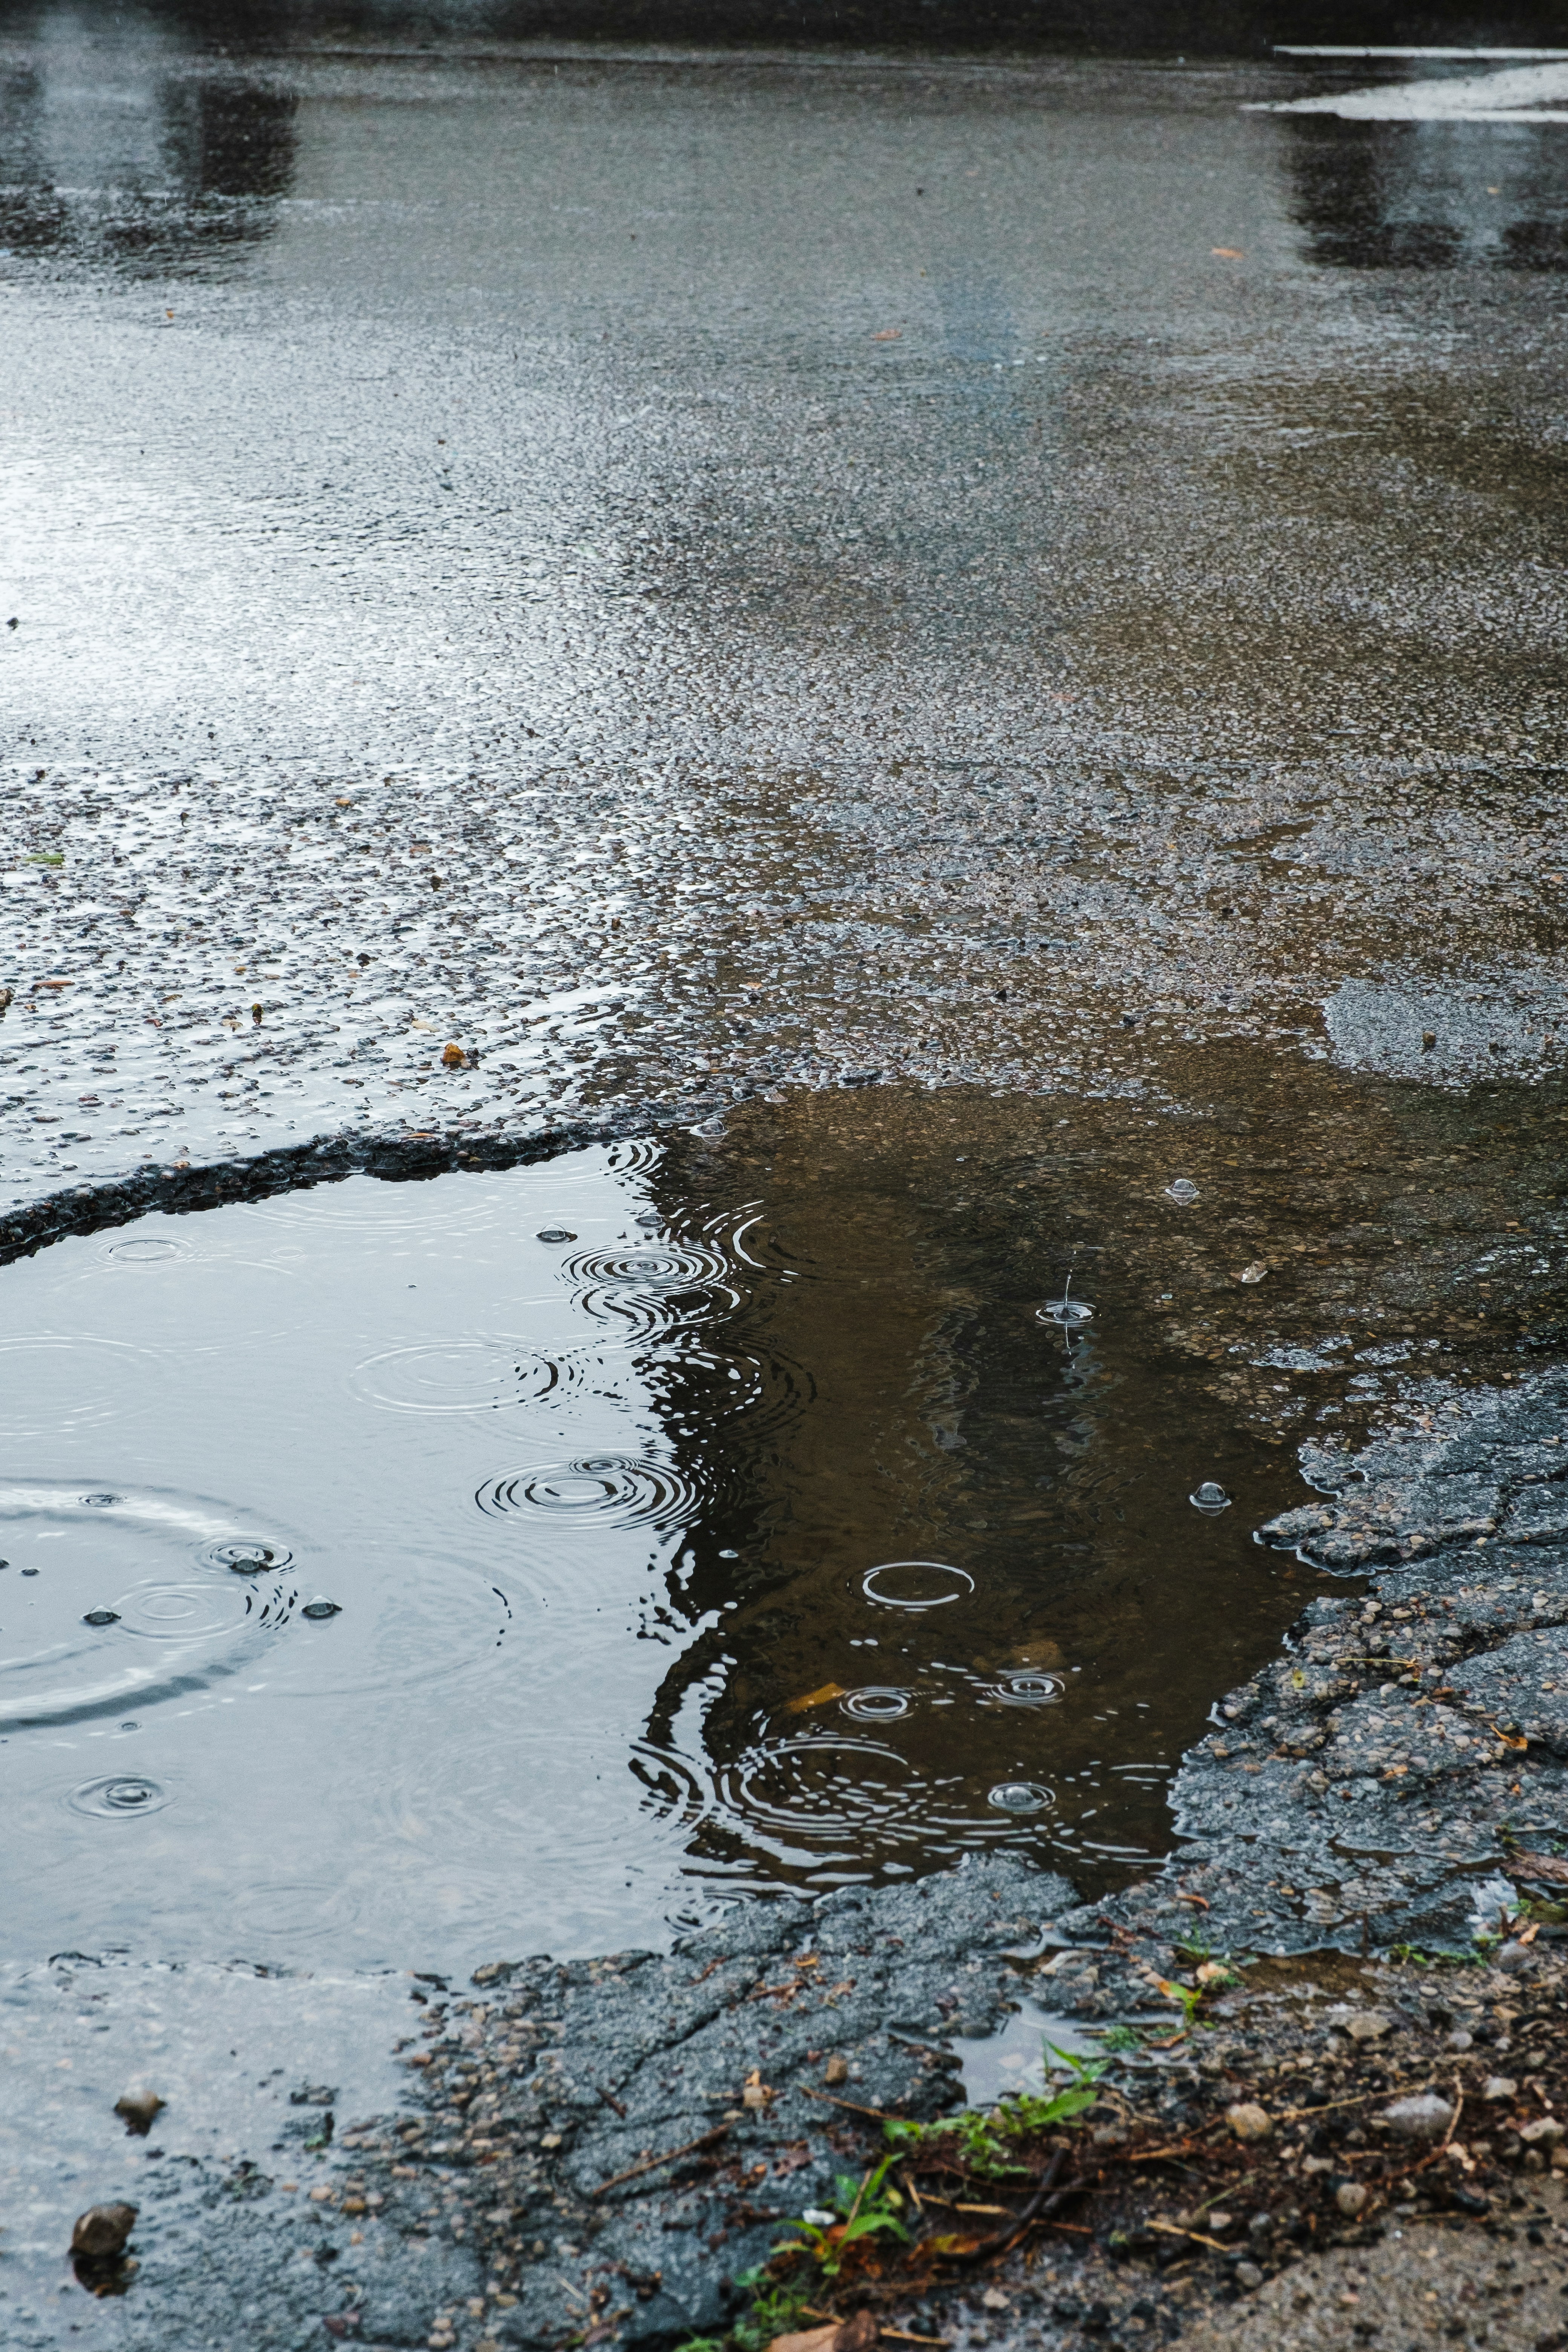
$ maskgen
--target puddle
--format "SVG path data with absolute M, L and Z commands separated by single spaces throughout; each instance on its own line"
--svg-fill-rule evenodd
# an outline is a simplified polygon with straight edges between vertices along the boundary
M 965 2105 L 990 2107 L 1010 2093 L 1043 2096 L 1047 2088 L 1047 2060 L 1058 2079 L 1055 2087 L 1061 2088 L 1061 2057 L 1092 2060 L 1103 2055 L 1104 2022 L 1092 2030 L 1071 2019 L 1060 2017 L 1025 1997 L 999 2031 L 989 2037 L 956 2038 L 952 2047 L 963 2062 L 962 2077 Z
M 1466 1097 L 1214 1051 L 1168 1069 L 1176 1108 L 897 1090 L 816 1096 L 737 1111 L 726 1130 L 580 1150 L 543 1166 L 391 1183 L 365 1177 L 66 1241 L 0 1272 L 9 1360 L 0 1551 L 0 1722 L 13 1865 L 4 1945 L 19 1958 L 71 1945 L 291 1964 L 468 1966 L 498 1954 L 647 1943 L 745 1895 L 925 1872 L 970 1851 L 1023 1850 L 1100 1893 L 1169 1848 L 1168 1778 L 1218 1696 L 1267 1658 L 1320 1580 L 1250 1532 L 1300 1494 L 1292 1444 L 1421 1414 L 1457 1381 L 1501 1377 L 1564 1327 L 1555 1092 L 1500 1087 Z M 1064 1296 L 1093 1310 L 1081 1322 L 1040 1316 Z

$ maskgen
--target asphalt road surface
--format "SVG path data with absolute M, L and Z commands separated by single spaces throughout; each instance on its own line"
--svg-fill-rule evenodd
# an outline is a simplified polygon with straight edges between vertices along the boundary
M 1162 1090 L 1160 1042 L 1235 1034 L 1437 1077 L 1553 1065 L 1563 877 L 1563 331 L 1568 182 L 1561 61 L 1362 58 L 1137 62 L 575 49 L 388 33 L 228 46 L 153 16 L 43 9 L 11 19 L 0 54 L 0 393 L 6 430 L 0 659 L 5 898 L 0 1211 L 125 1173 L 342 1132 L 520 1133 L 612 1107 L 707 1117 L 737 1096 L 876 1074 L 1031 1088 Z
M 738 1100 L 879 1078 L 1171 1103 L 1195 1055 L 1230 1041 L 1242 1089 L 1289 1066 L 1268 1130 L 1286 1166 L 1284 1099 L 1327 1168 L 1341 1131 L 1314 1136 L 1313 1072 L 1329 1064 L 1447 1086 L 1561 1071 L 1565 890 L 1563 288 L 1568 287 L 1568 62 L 1500 26 L 1497 56 L 951 57 L 553 46 L 387 15 L 341 35 L 91 6 L 13 10 L 0 26 L 0 1220 L 142 1171 L 203 1168 L 323 1137 L 535 1139 L 552 1128 L 715 1118 Z M 112 2050 L 155 2047 L 210 2093 L 177 2150 L 235 2171 L 167 2175 L 191 2253 L 169 2299 L 100 2305 L 106 2342 L 320 2342 L 325 2257 L 241 2205 L 283 2041 L 306 2121 L 320 2045 L 368 2108 L 385 2030 L 364 1985 L 237 1993 L 223 1973 L 168 1991 L 135 1961 L 84 1991 L 68 1956 L 5 1989 L 39 2093 L 6 2141 L 16 2341 L 76 2341 L 58 2272 L 67 2207 L 100 2191 Z M 480 2284 L 471 2253 L 417 2242 L 389 2263 L 376 2319 L 403 2342 Z M 255 2058 L 256 2116 L 208 2060 Z M 1328 1180 L 1290 1196 L 1297 1224 L 1327 1217 Z

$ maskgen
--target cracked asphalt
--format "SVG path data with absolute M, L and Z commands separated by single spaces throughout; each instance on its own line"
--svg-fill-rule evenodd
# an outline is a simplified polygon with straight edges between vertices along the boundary
M 1558 1067 L 1563 889 L 1561 278 L 1564 150 L 1552 131 L 1452 124 L 1439 164 L 1410 126 L 1244 112 L 1247 104 L 1365 81 L 1365 65 L 554 51 L 496 38 L 195 37 L 171 16 L 42 9 L 5 29 L 0 274 L 9 453 L 0 641 L 5 929 L 0 1200 L 12 1208 L 151 1164 L 213 1161 L 317 1134 L 517 1131 L 620 1108 L 707 1116 L 737 1096 L 879 1074 L 1026 1088 L 1162 1090 L 1160 1038 L 1243 1037 L 1444 1079 Z M 1426 268 L 1378 240 L 1394 219 L 1435 224 Z
M 1237 1117 L 1286 1069 L 1311 1138 L 1314 1072 L 1459 1087 L 1555 1078 L 1564 1059 L 1563 308 L 1568 134 L 1541 121 L 1417 123 L 1246 111 L 1407 75 L 1361 60 L 1000 58 L 601 48 L 390 16 L 370 31 L 39 5 L 0 26 L 0 378 L 7 445 L 0 586 L 0 1204 L 9 1246 L 100 1188 L 290 1152 L 540 1148 L 552 1134 L 716 1118 L 744 1098 L 882 1080 L 1179 1105 L 1194 1055 L 1239 1045 Z M 1377 1577 L 1376 1604 L 1315 1603 L 1316 1689 L 1257 1685 L 1178 1785 L 1194 1885 L 1251 1935 L 1259 1856 L 1237 1868 L 1227 1821 L 1242 1777 L 1321 1843 L 1349 1805 L 1379 1834 L 1415 1791 L 1429 1853 L 1312 1885 L 1280 1855 L 1263 1910 L 1282 1940 L 1409 1923 L 1453 1932 L 1526 1787 L 1511 1740 L 1532 1741 L 1542 1833 L 1560 1830 L 1562 1542 L 1549 1483 L 1516 1464 L 1479 1499 L 1453 1450 L 1423 1489 L 1276 1533 Z M 103 2307 L 126 2343 L 309 2342 L 358 2304 L 249 2189 L 260 2116 L 169 2195 L 164 2300 Z M 478 2342 L 501 2309 L 457 2231 L 411 2249 L 369 2211 L 355 2242 L 386 2342 Z M 24 2342 L 68 2341 L 58 2224 L 79 2179 L 108 2177 L 92 2126 L 89 2158 L 10 2151 L 30 2190 Z M 1377 1650 L 1384 1610 L 1451 1675 L 1447 1697 L 1349 1686 L 1350 1640 Z M 1443 1598 L 1461 1546 L 1536 1543 L 1525 1574 Z M 11 1990 L 51 2068 L 59 1998 L 93 2005 L 68 1974 Z M 1053 1977 L 1063 2009 L 1106 2015 L 1114 1985 Z M 1252 1715 L 1300 1732 L 1311 1755 L 1252 1754 Z M 1465 1507 L 1406 1557 L 1436 1486 Z M 1459 1803 L 1454 1759 L 1502 1710 Z M 1271 2286 L 1237 2343 L 1288 2322 Z M 1411 1381 L 1401 1405 L 1441 1418 L 1447 1392 Z M 1310 1187 L 1289 1205 L 1293 1232 L 1327 1230 Z M 708 2313 L 721 2274 L 694 2261 L 690 2293 Z M 210 2041 L 223 1994 L 189 1993 Z

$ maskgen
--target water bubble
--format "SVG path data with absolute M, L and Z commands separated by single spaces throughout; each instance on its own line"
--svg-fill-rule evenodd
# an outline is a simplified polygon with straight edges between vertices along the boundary
M 1047 1809 L 1055 1803 L 1054 1793 L 1038 1784 L 1019 1780 L 1002 1783 L 991 1788 L 986 1801 L 991 1807 L 1012 1815 L 1029 1815 Z
M 847 1694 L 840 1702 L 841 1711 L 854 1719 L 882 1722 L 899 1719 L 911 1712 L 912 1701 L 910 1692 L 893 1687 L 867 1686 Z
M 1215 1481 L 1205 1481 L 1190 1495 L 1189 1499 L 1194 1507 L 1205 1516 L 1216 1516 L 1230 1507 L 1232 1499 L 1225 1488 Z
M 96 1608 L 84 1614 L 82 1621 L 85 1624 L 97 1628 L 100 1628 L 121 1622 L 118 1612 L 103 1608 Z
M 150 1264 L 190 1256 L 192 1253 L 189 1244 L 164 1239 L 142 1239 L 111 1244 L 105 1255 L 115 1263 L 134 1265 Z
M 85 1495 L 81 1499 L 87 1507 L 100 1508 L 110 1508 L 120 1505 L 123 1499 L 121 1496 L 109 1492 L 94 1492 Z
M 879 1565 L 868 1571 L 861 1580 L 861 1590 L 867 1598 L 884 1606 L 918 1611 L 939 1607 L 960 1600 L 974 1590 L 975 1580 L 967 1571 L 945 1563 L 931 1561 L 897 1561 Z
M 1065 1696 L 1066 1685 L 1062 1678 L 1047 1674 L 1030 1671 L 1009 1675 L 992 1688 L 989 1695 L 1003 1705 L 1024 1707 L 1032 1707 L 1056 1704 Z
M 268 1570 L 279 1571 L 289 1565 L 293 1556 L 288 1549 L 258 1539 L 238 1538 L 205 1548 L 199 1555 L 202 1564 L 228 1570 L 238 1575 L 251 1576 Z
M 475 1496 L 481 1510 L 495 1517 L 529 1510 L 542 1510 L 561 1517 L 600 1525 L 663 1525 L 684 1522 L 696 1513 L 698 1496 L 693 1480 L 674 1465 L 644 1456 L 595 1455 L 521 1472 L 488 1483 Z
M 575 1234 L 563 1227 L 548 1227 L 539 1231 L 536 1237 L 540 1242 L 550 1244 L 563 1244 L 574 1241 L 577 1237 Z
M 301 1612 L 305 1618 L 317 1622 L 327 1621 L 341 1612 L 341 1605 L 325 1599 L 318 1599 L 305 1605 Z
M 1165 1197 L 1182 1205 L 1188 1205 L 1199 1197 L 1199 1188 L 1188 1178 L 1177 1178 L 1165 1190 Z
M 1064 1327 L 1073 1327 L 1084 1324 L 1094 1318 L 1095 1309 L 1091 1304 L 1065 1296 L 1060 1298 L 1050 1301 L 1037 1310 L 1037 1320 L 1049 1322 Z
M 120 1819 L 155 1812 L 171 1801 L 166 1791 L 154 1780 L 128 1777 L 109 1777 L 88 1781 L 71 1791 L 67 1801 L 73 1811 L 93 1818 Z
M 738 1550 L 731 1549 L 724 1549 L 720 1551 L 718 1557 L 722 1559 L 731 1560 L 737 1559 L 740 1556 Z

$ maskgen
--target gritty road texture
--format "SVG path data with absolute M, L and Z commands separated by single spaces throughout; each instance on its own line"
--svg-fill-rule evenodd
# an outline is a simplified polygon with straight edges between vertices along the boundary
M 1564 810 L 1559 357 L 1539 299 L 1563 205 L 1559 147 L 1468 205 L 1497 164 L 1485 125 L 1450 128 L 1457 184 L 1424 179 L 1417 133 L 1244 112 L 1365 68 L 545 54 L 499 45 L 277 45 L 240 26 L 221 55 L 163 25 L 86 10 L 7 37 L 6 131 L 19 163 L 1 262 L 13 509 L 0 589 L 6 1013 L 0 1038 L 0 1207 L 185 1159 L 203 1163 L 342 1132 L 518 1133 L 619 1105 L 705 1115 L 742 1094 L 868 1076 L 1165 1093 L 1156 1022 L 1443 1078 L 1558 1067 Z M 1425 268 L 1378 244 L 1381 215 L 1434 226 Z
M 1561 352 L 1550 304 L 1567 222 L 1561 136 L 1246 113 L 1250 105 L 1352 87 L 1366 67 L 581 54 L 386 22 L 374 45 L 86 7 L 7 27 L 0 49 L 8 534 L 0 575 L 0 1251 L 173 1195 L 189 1206 L 363 1164 L 403 1171 L 526 1155 L 577 1136 L 714 1118 L 745 1097 L 882 1079 L 1176 1100 L 1179 1051 L 1234 1041 L 1284 1067 L 1304 1053 L 1441 1086 L 1561 1069 L 1564 928 Z M 8 2295 L 8 2342 L 167 2352 L 321 2345 L 673 2344 L 736 2309 L 734 2274 L 868 2143 L 853 2113 L 808 2097 L 840 2054 L 843 2097 L 932 2116 L 953 2095 L 943 2036 L 997 2020 L 1009 1982 L 1081 2021 L 1142 2008 L 1194 1930 L 1232 1955 L 1456 1940 L 1567 1832 L 1568 1536 L 1555 1450 L 1566 1391 L 1550 1373 L 1384 1442 L 1360 1461 L 1309 1456 L 1326 1504 L 1277 1521 L 1268 1539 L 1366 1580 L 1370 1598 L 1317 1602 L 1290 1653 L 1246 1687 L 1176 1784 L 1183 1848 L 1153 1883 L 1092 1912 L 1010 1864 L 801 1910 L 767 1905 L 686 1953 L 502 1967 L 428 2037 L 427 2091 L 301 2158 L 266 2136 L 95 2187 L 140 2203 L 131 2292 L 88 2304 L 66 2272 Z M 1157 2341 L 1241 2286 L 1215 2345 L 1424 2341 L 1549 2345 L 1563 2331 L 1557 2210 L 1523 2104 L 1487 2158 L 1486 2214 L 1384 2221 L 1377 2250 L 1303 2251 L 1289 2221 L 1215 2235 L 1188 2289 L 1106 2245 L 913 2306 L 912 2332 L 1028 2347 Z M 1389 1991 L 1419 2076 L 1447 2082 L 1408 1969 Z M 1466 1984 L 1500 2059 L 1526 2003 L 1476 1970 Z M 1205 2049 L 1267 2107 L 1245 2009 Z M 1052 1915 L 1066 1941 L 1024 1977 L 1003 1958 Z M 690 2142 L 683 2172 L 613 2176 Z M 1200 2063 L 1191 2121 L 1224 2131 Z M 58 2244 L 56 2179 L 30 2252 Z M 1296 2063 L 1277 2006 L 1260 2038 Z

